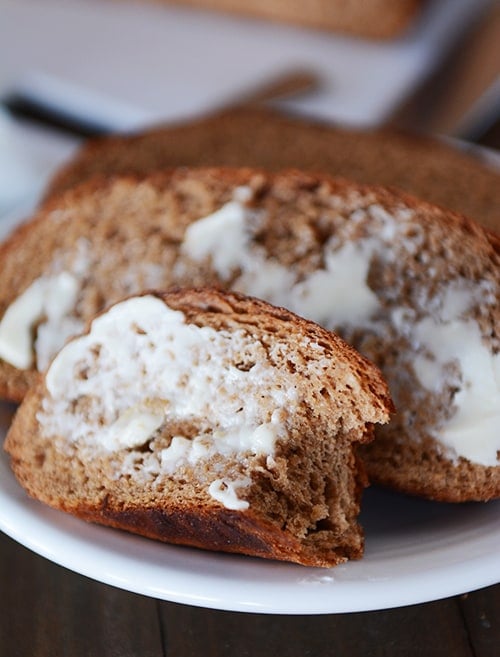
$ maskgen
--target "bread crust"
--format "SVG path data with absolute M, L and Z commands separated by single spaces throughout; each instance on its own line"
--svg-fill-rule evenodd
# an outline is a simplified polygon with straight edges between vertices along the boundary
M 231 553 L 295 563 L 306 566 L 329 568 L 351 560 L 361 559 L 363 553 L 363 544 L 360 540 L 357 545 L 333 548 L 326 554 L 322 554 L 291 536 L 278 533 L 274 527 L 265 523 L 250 512 L 242 513 L 221 509 L 165 508 L 114 508 L 107 502 L 99 509 L 82 506 L 70 511 L 80 518 L 92 522 L 123 530 L 166 543 L 186 546 L 206 550 Z
M 29 392 L 17 413 L 5 443 L 15 475 L 29 494 L 57 509 L 68 512 L 82 519 L 135 533 L 169 543 L 288 561 L 310 566 L 328 567 L 363 556 L 363 539 L 361 529 L 356 521 L 362 490 L 366 482 L 364 471 L 348 443 L 367 441 L 373 438 L 372 422 L 388 420 L 392 405 L 387 386 L 376 368 L 337 336 L 285 310 L 239 294 L 208 289 L 192 289 L 153 294 L 172 309 L 183 312 L 187 323 L 229 332 L 243 330 L 263 341 L 267 337 L 272 343 L 290 334 L 289 351 L 303 351 L 299 338 L 306 336 L 316 344 L 321 344 L 332 365 L 321 385 L 331 388 L 331 377 L 348 369 L 359 381 L 361 386 L 356 398 L 360 408 L 357 430 L 348 436 L 347 443 L 339 441 L 338 449 L 347 450 L 349 456 L 343 476 L 348 484 L 349 506 L 344 509 L 348 522 L 342 521 L 336 531 L 332 518 L 330 527 L 320 528 L 301 538 L 266 515 L 254 496 L 250 495 L 250 507 L 244 511 L 233 511 L 207 497 L 195 503 L 192 498 L 172 498 L 154 489 L 130 489 L 136 493 L 127 492 L 127 483 L 120 477 L 97 477 L 93 468 L 98 468 L 99 456 L 89 462 L 58 447 L 54 436 L 44 436 L 39 423 L 39 412 L 48 393 L 43 378 Z M 312 436 L 313 426 L 326 427 L 331 419 L 327 405 L 322 409 L 316 406 L 317 416 L 303 427 L 304 436 Z M 323 463 L 318 475 L 329 476 L 329 467 Z M 254 482 L 256 489 L 265 497 L 265 488 Z M 323 439 L 336 441 L 334 430 Z M 334 501 L 341 489 L 340 479 Z M 302 404 L 310 403 L 305 396 Z M 312 389 L 319 384 L 310 383 Z
M 168 235 L 163 252 L 178 253 L 186 228 L 192 220 L 208 214 L 231 198 L 230 190 L 247 184 L 254 190 L 256 207 L 271 191 L 276 202 L 285 204 L 304 195 L 315 197 L 334 195 L 354 205 L 377 204 L 390 214 L 402 207 L 415 213 L 415 225 L 422 229 L 432 242 L 444 272 L 450 262 L 456 264 L 456 271 L 470 280 L 479 280 L 482 266 L 497 288 L 500 257 L 498 236 L 465 217 L 389 189 L 359 185 L 322 175 L 289 170 L 274 175 L 261 170 L 216 168 L 212 169 L 177 169 L 142 177 L 138 175 L 109 179 L 94 179 L 68 191 L 61 198 L 54 197 L 42 211 L 30 229 L 20 229 L 21 239 L 18 243 L 16 235 L 3 253 L 4 258 L 18 256 L 18 249 L 24 249 L 27 237 L 37 246 L 45 232 L 45 222 L 66 212 L 70 218 L 91 198 L 93 209 L 104 207 L 112 197 L 123 216 L 123 199 L 132 200 L 137 192 L 138 199 L 148 195 L 148 200 L 161 198 L 162 190 L 176 186 L 183 191 L 182 203 L 194 196 L 203 197 L 208 188 L 217 200 L 216 207 L 208 201 L 207 209 L 186 210 L 186 218 L 164 227 Z M 380 439 L 363 452 L 370 478 L 374 481 L 408 492 L 446 501 L 485 500 L 500 496 L 500 466 L 487 467 L 458 460 L 453 465 L 426 431 L 412 448 L 403 447 L 396 459 L 398 434 L 407 430 L 399 425 L 385 442 Z M 269 251 L 282 249 L 284 262 L 287 257 L 293 266 L 293 255 L 288 244 L 301 238 L 301 233 L 293 234 L 289 222 L 269 229 L 273 241 L 269 243 Z M 85 230 L 88 235 L 101 229 L 105 235 L 117 223 L 106 217 L 96 223 L 95 219 L 85 219 Z M 191 272 L 198 280 L 220 286 L 227 285 L 207 266 L 200 267 L 199 271 Z M 480 319 L 485 324 L 485 336 L 490 331 L 493 348 L 499 336 L 497 315 Z M 321 244 L 329 238 L 329 228 L 319 227 L 314 216 L 307 227 L 318 232 L 311 239 Z M 429 268 L 418 261 L 418 252 L 410 264 L 417 280 L 425 282 Z M 397 287 L 397 280 L 377 280 L 374 274 L 373 285 L 388 289 Z M 155 200 L 151 214 L 155 216 L 160 212 L 161 202 Z M 420 471 L 420 480 L 415 473 L 423 458 L 427 466 Z M 175 276 L 166 280 L 166 287 L 180 282 Z M 268 233 L 262 231 L 257 238 L 263 243 L 267 238 Z M 388 354 L 378 354 L 381 368 Z M 11 278 L 5 287 L 15 291 Z M 161 222 L 151 229 L 162 232 Z M 33 373 L 26 372 L 27 386 Z M 430 401 L 430 395 L 423 405 L 424 410 Z M 408 386 L 416 386 L 414 376 Z M 19 398 L 26 390 L 18 390 Z M 75 235 L 69 235 L 68 240 L 73 240 Z
M 190 122 L 156 127 L 137 134 L 100 138 L 86 142 L 71 160 L 56 173 L 46 192 L 47 200 L 94 177 L 111 177 L 119 175 L 144 175 L 177 166 L 249 166 L 277 172 L 291 167 L 307 171 L 320 171 L 328 175 L 349 179 L 356 183 L 394 187 L 427 201 L 471 217 L 493 230 L 500 230 L 498 211 L 500 204 L 500 173 L 479 156 L 461 150 L 435 138 L 386 129 L 359 130 L 342 128 L 288 115 L 272 110 L 255 106 L 234 108 Z

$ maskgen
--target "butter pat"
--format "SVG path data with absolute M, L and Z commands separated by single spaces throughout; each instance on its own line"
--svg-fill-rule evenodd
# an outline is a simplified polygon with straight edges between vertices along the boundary
M 263 299 L 270 303 L 291 308 L 290 293 L 296 281 L 296 276 L 293 271 L 284 267 L 276 261 L 268 258 L 256 251 L 253 255 L 249 253 L 241 260 L 242 273 L 231 287 L 236 291 Z
M 326 327 L 342 325 L 358 324 L 369 319 L 379 307 L 378 297 L 367 285 L 368 272 L 374 246 L 368 241 L 358 243 L 347 242 L 337 251 L 327 251 L 325 256 L 326 268 L 310 274 L 303 282 L 297 284 L 293 291 L 291 307 L 302 315 Z
M 445 382 L 443 367 L 448 363 L 455 363 L 459 366 L 461 374 L 461 387 L 455 395 L 453 401 L 456 411 L 434 437 L 457 456 L 461 456 L 472 462 L 487 466 L 495 466 L 499 464 L 497 454 L 500 450 L 500 354 L 495 355 L 483 344 L 477 324 L 471 320 L 454 320 L 440 324 L 431 318 L 426 318 L 415 325 L 415 336 L 421 348 L 426 350 L 416 358 L 415 371 L 422 385 L 431 391 L 438 392 Z
M 146 443 L 152 436 L 156 430 L 160 428 L 165 418 L 165 412 L 161 410 L 151 410 L 137 406 L 125 411 L 104 433 L 102 440 L 102 446 L 111 451 L 123 448 L 130 448 L 139 447 Z
M 453 413 L 449 419 L 434 429 L 432 436 L 443 448 L 450 461 L 462 457 L 474 463 L 487 467 L 499 465 L 500 433 L 500 354 L 493 354 L 490 347 L 483 341 L 479 326 L 475 320 L 468 317 L 470 309 L 479 305 L 491 304 L 495 301 L 488 283 L 477 285 L 467 281 L 458 280 L 449 283 L 433 296 L 430 302 L 429 315 L 417 321 L 413 312 L 399 308 L 392 310 L 391 321 L 401 334 L 407 338 L 416 354 L 413 361 L 413 370 L 420 384 L 431 393 L 438 395 L 449 386 L 457 390 L 452 399 Z
M 0 323 L 0 357 L 19 369 L 29 369 L 34 365 L 35 357 L 33 338 L 34 329 L 37 323 L 44 319 L 45 330 L 49 335 L 49 339 L 44 341 L 50 343 L 50 337 L 55 334 L 56 342 L 60 341 L 60 335 L 64 317 L 74 308 L 79 290 L 79 284 L 76 278 L 67 272 L 52 276 L 43 276 L 35 280 L 7 309 Z M 45 365 L 49 357 L 42 357 L 42 361 Z M 71 330 L 76 327 L 72 323 Z
M 234 481 L 226 479 L 218 479 L 211 483 L 208 491 L 211 496 L 212 497 L 223 504 L 227 508 L 231 510 L 245 510 L 249 508 L 249 504 L 248 501 L 240 499 L 237 493 L 237 489 L 240 488 L 245 487 L 251 484 L 251 478 L 242 478 Z
M 160 456 L 160 470 L 168 474 L 173 474 L 181 465 L 189 460 L 190 452 L 194 451 L 193 449 L 195 441 L 186 438 L 182 436 L 174 436 L 171 441 L 169 447 L 162 450 Z
M 263 454 L 270 455 L 274 453 L 276 440 L 282 428 L 279 423 L 268 422 L 255 427 L 241 426 L 231 431 L 215 431 L 213 437 L 215 449 L 220 453 L 225 454 L 250 452 L 255 455 Z
M 210 257 L 214 270 L 224 279 L 228 279 L 233 271 L 239 270 L 240 274 L 232 285 L 232 289 L 289 308 L 302 316 L 330 328 L 358 323 L 370 319 L 379 307 L 377 296 L 369 287 L 367 281 L 369 268 L 374 252 L 382 246 L 382 237 L 393 237 L 396 223 L 384 216 L 384 226 L 388 225 L 380 238 L 367 238 L 354 242 L 348 242 L 337 250 L 330 244 L 326 244 L 324 256 L 326 268 L 310 273 L 298 281 L 297 273 L 272 258 L 259 246 L 252 242 L 248 229 L 248 210 L 236 201 L 231 201 L 212 214 L 200 219 L 189 226 L 186 232 L 182 248 L 187 255 L 198 262 Z
M 225 278 L 229 277 L 232 271 L 239 267 L 248 238 L 245 229 L 245 219 L 246 215 L 244 206 L 239 201 L 231 201 L 223 206 L 217 211 L 191 224 L 186 231 L 183 246 L 183 251 L 195 260 L 201 260 L 207 257 L 211 257 L 213 266 L 220 275 Z
M 239 426 L 229 429 L 219 430 L 196 436 L 190 439 L 180 436 L 174 436 L 168 448 L 163 449 L 160 456 L 161 471 L 171 475 L 179 468 L 186 464 L 194 465 L 201 459 L 207 459 L 217 454 L 227 457 L 231 457 L 238 454 L 265 455 L 270 457 L 274 454 L 276 441 L 280 435 L 284 435 L 285 428 L 281 423 L 274 420 L 254 427 L 248 426 Z
M 120 449 L 136 442 L 127 432 L 135 426 L 139 427 L 138 444 L 156 429 L 162 418 L 179 422 L 200 423 L 199 439 L 190 440 L 190 459 L 208 449 L 214 452 L 232 454 L 243 451 L 268 454 L 273 451 L 275 441 L 283 430 L 280 408 L 293 408 L 298 400 L 292 374 L 277 387 L 275 368 L 269 365 L 267 353 L 262 345 L 242 331 L 228 332 L 186 323 L 184 315 L 171 309 L 155 296 L 147 295 L 120 302 L 92 322 L 89 334 L 73 339 L 56 356 L 46 374 L 46 385 L 50 395 L 39 418 L 45 434 L 66 436 L 69 440 L 97 444 L 106 449 Z M 256 364 L 248 371 L 237 368 L 241 353 L 247 353 Z M 73 402 L 85 400 L 85 412 L 75 414 Z M 208 448 L 204 441 L 211 433 L 212 437 Z M 168 453 L 163 453 L 165 463 L 169 462 Z
M 41 319 L 43 311 L 43 284 L 40 279 L 31 284 L 21 296 L 16 299 L 7 309 L 0 323 L 0 357 L 7 362 L 20 369 L 29 369 L 34 363 L 33 341 L 33 330 L 36 323 Z

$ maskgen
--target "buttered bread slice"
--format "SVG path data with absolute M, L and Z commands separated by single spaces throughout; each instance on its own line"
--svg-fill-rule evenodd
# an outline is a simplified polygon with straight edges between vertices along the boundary
M 149 288 L 167 288 L 173 285 L 217 285 L 264 299 L 336 331 L 380 367 L 389 383 L 398 412 L 390 424 L 377 430 L 377 440 L 362 452 L 371 480 L 403 491 L 446 501 L 485 500 L 500 496 L 500 386 L 499 317 L 500 275 L 498 238 L 465 218 L 402 194 L 292 171 L 275 174 L 246 169 L 181 169 L 160 175 L 90 182 L 53 200 L 34 220 L 15 234 L 0 253 L 2 288 L 0 334 L 0 382 L 3 393 L 19 399 L 36 376 L 36 368 L 43 370 L 66 336 L 78 331 L 94 313 L 129 294 Z
M 173 543 L 289 561 L 315 566 L 331 566 L 362 555 L 363 539 L 357 518 L 364 477 L 358 467 L 353 445 L 372 439 L 373 423 L 387 422 L 391 408 L 387 387 L 377 369 L 337 336 L 282 309 L 238 295 L 205 289 L 138 296 L 122 301 L 93 320 L 87 333 L 70 341 L 54 359 L 44 377 L 27 396 L 17 413 L 5 444 L 16 476 L 32 497 L 84 519 Z

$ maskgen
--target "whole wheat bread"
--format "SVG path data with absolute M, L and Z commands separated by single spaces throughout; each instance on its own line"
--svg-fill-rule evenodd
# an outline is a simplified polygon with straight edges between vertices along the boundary
M 20 407 L 5 442 L 14 472 L 30 496 L 82 518 L 168 542 L 320 566 L 332 566 L 363 554 L 363 535 L 357 520 L 363 480 L 352 445 L 372 439 L 373 423 L 388 421 L 391 403 L 386 386 L 376 368 L 335 335 L 282 309 L 240 295 L 200 289 L 133 297 L 119 303 L 93 321 L 87 334 L 70 341 Z
M 46 193 L 47 199 L 92 177 L 131 174 L 143 175 L 166 168 L 181 166 L 251 166 L 277 171 L 290 167 L 344 177 L 359 183 L 397 187 L 425 200 L 466 215 L 494 230 L 500 230 L 500 172 L 478 156 L 461 150 L 438 139 L 384 129 L 363 130 L 342 128 L 258 107 L 239 107 L 186 123 L 162 126 L 137 134 L 112 136 L 88 141 L 54 177 Z
M 48 362 L 62 328 L 79 326 L 105 306 L 139 290 L 180 285 L 214 285 L 237 290 L 280 305 L 338 332 L 381 368 L 388 381 L 398 412 L 391 423 L 377 431 L 377 440 L 362 452 L 371 480 L 408 492 L 447 501 L 486 500 L 500 495 L 497 421 L 499 412 L 498 367 L 500 269 L 498 238 L 465 218 L 401 194 L 293 171 L 270 175 L 256 170 L 182 169 L 155 176 L 88 183 L 55 199 L 27 226 L 15 233 L 0 254 L 3 293 L 0 303 L 0 316 L 35 283 L 58 287 L 65 273 L 76 287 L 75 303 L 62 320 L 53 312 L 50 322 L 41 318 L 38 328 L 43 362 Z M 20 398 L 37 376 L 33 366 L 21 371 L 4 362 L 0 369 L 2 393 Z

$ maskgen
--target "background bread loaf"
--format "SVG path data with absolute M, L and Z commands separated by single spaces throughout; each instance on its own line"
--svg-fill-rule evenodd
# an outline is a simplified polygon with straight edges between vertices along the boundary
M 0 299 L 1 315 L 39 289 L 57 290 L 68 282 L 74 293 L 74 305 L 65 313 L 52 311 L 38 318 L 36 350 L 38 363 L 48 363 L 63 333 L 84 325 L 87 319 L 111 303 L 144 289 L 207 285 L 234 289 L 284 307 L 337 332 L 380 367 L 389 383 L 398 411 L 390 424 L 377 432 L 378 440 L 363 452 L 370 478 L 403 491 L 447 501 L 486 500 L 500 495 L 497 422 L 499 413 L 498 366 L 500 268 L 498 238 L 470 220 L 402 194 L 295 171 L 272 174 L 250 169 L 180 169 L 156 175 L 90 182 L 54 198 L 29 225 L 13 235 L 0 254 L 4 295 Z M 3 393 L 21 398 L 37 375 L 33 364 L 22 372 L 3 361 L 0 372 Z
M 359 130 L 336 127 L 258 107 L 228 110 L 193 122 L 158 127 L 136 135 L 110 137 L 89 141 L 55 177 L 46 193 L 48 197 L 93 177 L 132 174 L 142 175 L 166 168 L 181 166 L 252 166 L 277 171 L 290 167 L 344 177 L 362 184 L 373 184 L 396 187 L 428 201 L 466 215 L 496 230 L 500 230 L 500 172 L 477 156 L 437 139 L 388 130 Z

